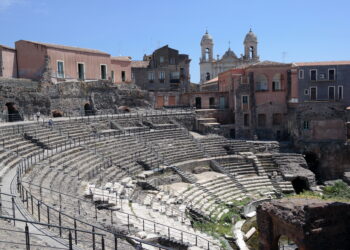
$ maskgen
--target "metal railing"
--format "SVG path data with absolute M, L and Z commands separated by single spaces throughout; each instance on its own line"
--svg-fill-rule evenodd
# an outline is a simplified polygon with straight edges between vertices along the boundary
M 31 155 L 31 156 L 27 158 L 22 160 L 18 167 L 18 174 L 19 178 L 18 185 L 20 185 L 19 191 L 21 195 L 22 200 L 26 201 L 27 209 L 38 216 L 39 222 L 43 213 L 38 212 L 43 208 L 41 207 L 46 207 L 46 210 L 53 211 L 61 215 L 56 215 L 56 219 L 64 216 L 68 217 L 74 225 L 74 219 L 77 220 L 77 219 L 69 215 L 64 214 L 60 211 L 45 204 L 42 200 L 37 198 L 31 194 L 29 190 L 24 187 L 20 180 L 21 176 L 30 170 L 32 165 L 39 161 L 46 159 L 46 158 L 55 154 L 59 151 L 58 148 L 48 151 L 43 150 L 40 154 L 35 156 Z M 206 242 L 207 248 L 209 249 L 216 244 L 200 236 L 184 231 L 159 223 L 123 212 L 119 211 L 114 211 L 124 215 L 127 221 L 128 229 L 132 225 L 131 220 L 141 220 L 143 225 L 143 229 L 147 229 L 152 231 L 156 233 L 167 232 L 167 235 L 169 238 L 174 237 L 181 238 L 185 243 L 187 238 L 187 242 L 193 245 L 198 245 L 198 241 Z M 62 147 L 63 151 L 81 144 L 83 141 L 75 141 L 72 143 L 66 144 Z M 97 219 L 97 210 L 95 210 Z M 99 140 L 103 139 L 99 136 Z M 49 220 L 49 216 L 47 216 L 47 220 Z M 98 170 L 101 171 L 102 167 Z M 152 133 L 150 132 L 144 132 L 147 133 Z M 58 223 L 60 224 L 59 218 Z

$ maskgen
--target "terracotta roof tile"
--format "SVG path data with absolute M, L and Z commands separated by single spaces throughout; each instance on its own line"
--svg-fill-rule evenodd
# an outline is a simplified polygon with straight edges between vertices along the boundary
M 291 66 L 291 63 L 284 63 L 272 61 L 269 61 L 265 60 L 267 61 L 258 62 L 251 65 L 247 66 L 247 68 L 253 67 L 268 66 Z
M 336 65 L 350 65 L 350 61 L 323 61 L 319 62 L 299 62 L 293 64 L 296 66 L 319 66 Z
M 216 77 L 203 83 L 201 84 L 208 84 L 218 82 L 218 77 Z
M 123 61 L 131 61 L 131 57 L 129 56 L 114 56 L 116 57 L 111 57 L 112 60 Z
M 131 63 L 131 67 L 134 68 L 147 68 L 149 65 L 150 61 L 132 61 Z
M 109 55 L 108 53 L 97 50 L 92 49 L 88 49 L 76 47 L 60 45 L 46 43 L 30 41 L 22 40 L 26 42 L 27 42 L 44 46 L 49 48 L 53 48 L 66 50 L 82 52 L 98 54 L 106 55 L 110 56 Z

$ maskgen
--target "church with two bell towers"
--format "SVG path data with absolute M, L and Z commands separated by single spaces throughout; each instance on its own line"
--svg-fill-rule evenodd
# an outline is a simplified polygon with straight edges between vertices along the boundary
M 219 54 L 216 59 L 213 56 L 214 43 L 212 38 L 207 31 L 203 36 L 200 43 L 201 47 L 200 70 L 200 83 L 203 83 L 214 78 L 218 76 L 219 73 L 244 65 L 252 64 L 258 62 L 259 62 L 258 49 L 258 43 L 256 35 L 250 30 L 245 37 L 243 44 L 244 44 L 244 54 L 239 57 L 229 48 L 220 59 Z

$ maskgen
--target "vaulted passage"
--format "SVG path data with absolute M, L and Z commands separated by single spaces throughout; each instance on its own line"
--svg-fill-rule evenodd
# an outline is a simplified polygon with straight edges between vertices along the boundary
M 298 177 L 293 180 L 292 179 L 292 184 L 294 189 L 297 194 L 301 193 L 302 192 L 310 189 L 309 184 L 307 180 L 299 177 Z
M 88 103 L 87 102 L 84 106 L 85 116 L 94 115 L 94 112 L 92 106 Z
M 19 112 L 15 106 L 15 104 L 11 102 L 9 102 L 5 104 L 7 106 L 8 114 L 8 121 L 10 122 L 21 121 L 23 120 Z
M 304 157 L 307 163 L 309 168 L 315 175 L 316 179 L 318 183 L 322 182 L 321 177 L 321 175 L 319 167 L 319 159 L 316 153 L 312 152 L 304 152 Z

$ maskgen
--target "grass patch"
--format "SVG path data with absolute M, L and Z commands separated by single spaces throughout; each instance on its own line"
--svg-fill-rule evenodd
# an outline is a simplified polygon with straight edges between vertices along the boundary
M 345 182 L 341 181 L 337 181 L 332 185 L 324 187 L 323 192 L 324 193 L 318 193 L 310 191 L 305 191 L 297 195 L 289 195 L 286 197 L 293 198 L 302 198 L 317 199 L 329 201 L 348 202 L 350 202 L 350 186 L 348 186 Z

